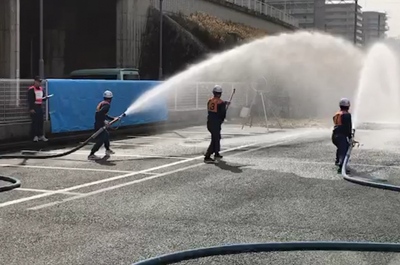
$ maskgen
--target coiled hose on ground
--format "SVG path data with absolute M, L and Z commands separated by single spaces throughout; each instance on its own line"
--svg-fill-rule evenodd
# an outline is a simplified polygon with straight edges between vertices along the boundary
M 0 159 L 45 159 L 61 157 L 68 155 L 77 151 L 87 145 L 90 141 L 94 139 L 109 127 L 127 115 L 124 112 L 123 114 L 119 116 L 115 119 L 106 125 L 101 128 L 93 134 L 86 140 L 82 143 L 76 147 L 63 153 L 47 155 L 28 155 L 24 154 L 18 155 L 0 155 Z M 21 184 L 19 180 L 11 177 L 5 176 L 0 176 L 0 180 L 1 180 L 12 183 L 11 185 L 4 186 L 0 187 L 0 192 L 8 191 L 13 189 L 18 188 L 22 185 Z
M 350 144 L 349 148 L 347 152 L 344 160 L 342 169 L 341 174 L 344 179 L 344 180 L 357 184 L 370 187 L 389 190 L 394 191 L 400 192 L 400 186 L 393 185 L 391 184 L 383 183 L 371 180 L 365 179 L 355 176 L 351 176 L 347 175 L 346 170 L 351 154 L 353 148 L 355 144 L 354 144 L 353 140 Z M 354 140 L 355 133 L 355 129 L 353 129 L 353 137 L 352 137 Z
M 165 265 L 177 263 L 184 261 L 214 256 L 233 255 L 237 254 L 252 253 L 278 252 L 295 251 L 347 251 L 370 252 L 387 252 L 400 253 L 400 244 L 396 243 L 385 243 L 363 242 L 340 242 L 306 241 L 304 242 L 282 242 L 266 243 L 244 244 L 229 245 L 195 249 L 172 253 L 137 262 L 131 265 Z
M 3 182 L 11 183 L 11 184 L 4 186 L 0 186 L 0 192 L 2 192 L 9 191 L 13 189 L 18 188 L 22 185 L 21 184 L 20 180 L 11 177 L 5 176 L 0 176 L 0 181 L 5 181 Z

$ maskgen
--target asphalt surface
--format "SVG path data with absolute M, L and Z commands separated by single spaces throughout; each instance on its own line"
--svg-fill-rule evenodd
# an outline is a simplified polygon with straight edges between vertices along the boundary
M 20 264 L 130 264 L 144 259 L 180 250 L 226 244 L 289 241 L 355 241 L 400 242 L 399 193 L 360 186 L 343 180 L 333 165 L 335 149 L 331 143 L 329 129 L 297 129 L 266 132 L 265 128 L 246 128 L 242 130 L 240 125 L 226 125 L 223 129 L 223 160 L 214 166 L 202 163 L 202 155 L 208 144 L 209 135 L 204 127 L 194 127 L 151 136 L 132 136 L 112 142 L 112 148 L 117 153 L 107 160 L 97 162 L 87 161 L 89 146 L 71 155 L 62 158 L 42 160 L 0 160 L 1 174 L 15 177 L 21 180 L 22 188 L 0 194 L 0 263 L 9 265 Z M 351 162 L 352 170 L 359 176 L 400 185 L 400 139 L 398 130 L 367 130 L 357 132 L 357 139 L 365 145 L 353 151 Z M 351 252 L 294 252 L 214 257 L 180 263 L 185 264 L 400 264 L 400 255 Z M 66 149 L 52 151 L 56 153 Z

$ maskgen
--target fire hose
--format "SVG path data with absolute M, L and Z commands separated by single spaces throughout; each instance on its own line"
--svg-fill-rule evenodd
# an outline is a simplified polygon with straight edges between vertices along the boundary
M 76 147 L 63 153 L 47 155 L 34 155 L 30 154 L 30 155 L 25 154 L 17 155 L 0 155 L 0 159 L 45 159 L 61 157 L 66 156 L 77 151 L 87 145 L 90 141 L 94 139 L 98 136 L 104 131 L 112 125 L 118 121 L 122 121 L 120 120 L 127 115 L 123 113 L 115 119 L 104 126 L 98 130 L 82 143 Z M 0 176 L 0 181 L 3 181 L 11 183 L 11 185 L 4 186 L 0 186 L 0 192 L 8 191 L 17 188 L 21 186 L 20 180 L 10 177 L 6 176 Z
M 347 175 L 346 170 L 347 166 L 349 162 L 352 150 L 355 146 L 359 147 L 360 143 L 354 140 L 355 133 L 355 129 L 353 129 L 352 138 L 349 143 L 350 145 L 343 162 L 343 166 L 342 169 L 341 174 L 344 179 L 344 180 L 357 184 L 369 187 L 394 191 L 400 192 L 400 186 L 392 185 L 393 184 L 382 183 L 375 181 L 359 178 L 361 177 L 351 176 Z
M 98 130 L 82 143 L 76 147 L 72 149 L 62 153 L 57 154 L 45 155 L 0 155 L 0 159 L 45 159 L 61 157 L 68 155 L 77 151 L 87 145 L 90 141 L 94 139 L 98 136 L 109 127 L 126 116 L 125 112 L 115 119 L 104 126 Z
M 294 251 L 340 251 L 375 252 L 396 253 L 400 252 L 400 243 L 386 243 L 364 242 L 347 242 L 335 241 L 331 242 L 315 241 L 306 241 L 304 242 L 284 242 L 262 243 L 236 244 L 193 249 L 168 254 L 152 258 L 137 262 L 131 265 L 165 265 L 179 263 L 183 261 L 192 260 L 206 257 L 217 256 L 232 255 L 250 253 L 283 252 Z

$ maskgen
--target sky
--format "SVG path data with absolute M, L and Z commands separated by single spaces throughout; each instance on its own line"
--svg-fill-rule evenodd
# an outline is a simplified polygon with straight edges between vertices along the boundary
M 363 11 L 386 11 L 389 18 L 388 19 L 388 25 L 390 28 L 387 34 L 390 37 L 400 37 L 400 0 L 359 0 L 359 5 L 361 5 Z

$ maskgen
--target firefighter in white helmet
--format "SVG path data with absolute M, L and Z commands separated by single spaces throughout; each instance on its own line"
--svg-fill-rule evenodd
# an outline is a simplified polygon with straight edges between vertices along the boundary
M 221 128 L 221 126 L 224 121 L 226 117 L 226 108 L 229 103 L 225 101 L 221 100 L 222 92 L 222 87 L 219 85 L 215 85 L 212 91 L 214 96 L 208 100 L 207 105 L 208 114 L 207 123 L 207 128 L 211 135 L 211 142 L 205 155 L 204 162 L 209 163 L 213 163 L 215 160 L 210 157 L 213 153 L 215 159 L 221 159 L 222 157 L 219 152 L 220 152 Z
M 110 121 L 116 119 L 118 119 L 107 115 L 110 109 L 110 105 L 113 97 L 113 93 L 107 89 L 103 94 L 103 100 L 97 105 L 95 115 L 95 122 L 94 126 L 95 132 L 101 128 L 106 125 L 106 121 Z M 100 148 L 104 144 L 106 151 L 106 155 L 108 156 L 115 153 L 110 149 L 109 132 L 105 130 L 95 138 L 96 142 L 92 148 L 90 153 L 87 159 L 94 160 L 100 159 L 95 154 Z
M 342 98 L 339 103 L 340 111 L 336 112 L 333 118 L 334 128 L 332 134 L 332 140 L 333 144 L 337 147 L 335 165 L 339 166 L 338 173 L 342 173 L 341 172 L 343 166 L 343 162 L 350 144 L 349 143 L 352 138 L 352 118 L 350 112 L 349 114 L 350 102 L 348 98 Z

